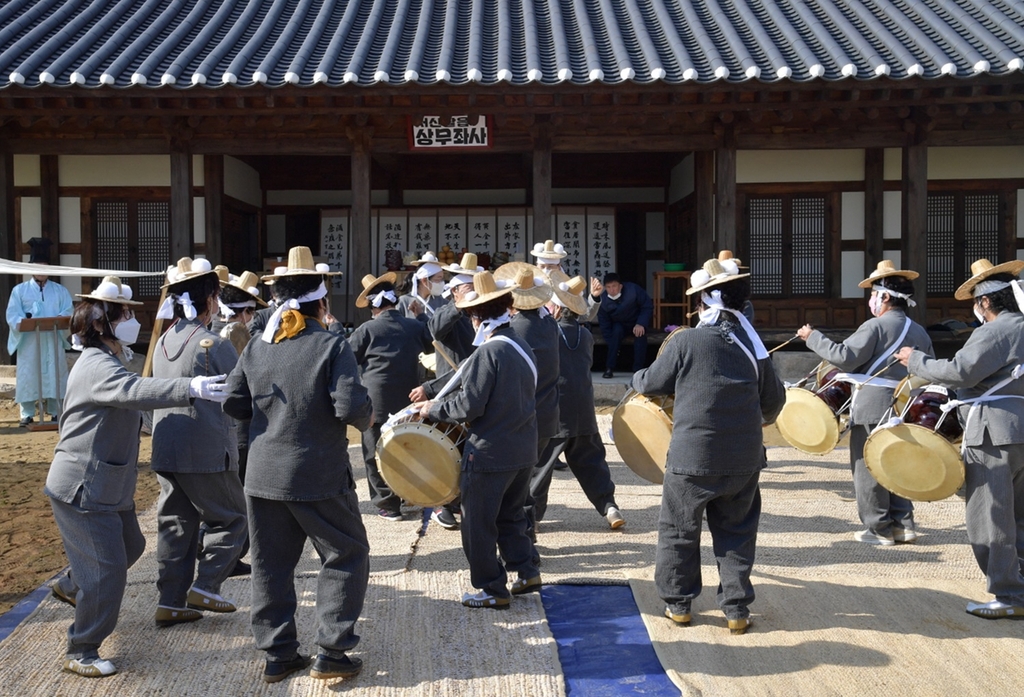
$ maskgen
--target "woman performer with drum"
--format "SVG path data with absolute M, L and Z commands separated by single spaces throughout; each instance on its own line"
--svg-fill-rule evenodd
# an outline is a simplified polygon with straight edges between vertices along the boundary
M 369 572 L 369 549 L 347 453 L 346 424 L 364 432 L 374 420 L 371 402 L 360 380 L 351 348 L 343 336 L 327 330 L 324 324 L 329 269 L 326 264 L 315 264 L 309 247 L 291 248 L 287 268 L 271 277 L 279 304 L 262 335 L 249 343 L 227 381 L 228 398 L 223 411 L 237 419 L 251 419 L 249 461 L 245 489 L 249 515 L 252 571 L 252 628 L 257 647 L 268 654 L 262 677 L 268 683 L 277 682 L 308 665 L 310 660 L 299 653 L 295 617 L 297 604 L 293 575 L 307 538 L 312 541 L 321 561 L 317 584 L 316 604 L 319 652 L 310 675 L 318 679 L 355 676 L 363 663 L 346 655 L 360 641 L 354 630 L 365 598 Z
M 468 436 L 463 453 L 460 486 L 462 501 L 462 544 L 469 564 L 471 583 L 480 592 L 463 596 L 462 602 L 466 607 L 507 609 L 512 595 L 539 589 L 542 580 L 534 560 L 534 548 L 527 534 L 524 508 L 532 470 L 537 460 L 537 419 L 535 398 L 537 371 L 533 350 L 509 327 L 513 287 L 532 288 L 532 275 L 524 272 L 515 282 L 496 281 L 489 271 L 474 276 L 474 288 L 457 305 L 468 312 L 475 326 L 477 350 L 461 365 L 461 387 L 440 400 L 416 404 L 424 418 L 445 423 L 469 423 Z M 517 572 L 519 578 L 508 589 L 506 569 Z M 494 553 L 497 546 L 504 564 Z
M 900 347 L 913 346 L 932 356 L 932 345 L 926 329 L 905 315 L 914 290 L 912 281 L 920 275 L 915 271 L 896 269 L 891 260 L 883 260 L 858 287 L 871 289 L 868 306 L 873 318 L 866 321 L 842 343 L 835 343 L 807 324 L 795 332 L 819 357 L 861 381 L 853 386 L 853 402 L 851 410 L 850 459 L 859 517 L 867 529 L 854 533 L 854 539 L 865 544 L 884 546 L 917 541 L 912 502 L 889 491 L 877 482 L 865 465 L 864 445 L 872 429 L 882 420 L 892 404 L 894 386 L 907 374 L 903 366 L 893 365 L 881 376 L 868 379 L 887 366 L 887 362 Z
M 419 353 L 434 353 L 427 324 L 402 316 L 396 309 L 397 301 L 394 284 L 396 273 L 388 272 L 377 279 L 370 273 L 362 278 L 363 289 L 355 301 L 357 308 L 370 307 L 372 319 L 359 326 L 349 338 L 355 359 L 360 368 L 361 379 L 381 420 L 408 407 L 408 394 L 419 382 Z M 381 428 L 378 422 L 362 433 L 362 450 L 371 500 L 381 518 L 392 521 L 402 521 L 401 500 L 391 489 L 380 473 L 376 458 L 376 446 L 380 436 Z
M 124 367 L 130 359 L 126 349 L 137 340 L 140 326 L 131 309 L 143 303 L 132 301 L 131 289 L 114 276 L 107 276 L 91 294 L 81 295 L 70 325 L 74 343 L 83 353 L 70 372 L 64 408 L 60 421 L 60 436 L 45 486 L 70 566 L 70 572 L 52 585 L 52 595 L 75 608 L 75 619 L 68 631 L 64 670 L 88 677 L 105 677 L 117 672 L 114 664 L 99 657 L 99 647 L 115 628 L 127 581 L 127 570 L 140 558 L 146 545 L 134 509 L 141 417 L 141 410 L 187 405 L 194 398 L 223 402 L 221 376 L 171 379 L 142 378 Z
M 958 300 L 974 299 L 974 313 L 982 323 L 951 360 L 938 360 L 910 347 L 901 349 L 896 356 L 915 375 L 957 390 L 956 406 L 964 429 L 963 442 L 966 488 L 966 530 L 977 561 L 987 580 L 987 589 L 996 599 L 985 603 L 968 602 L 966 612 L 984 618 L 1024 617 L 1024 432 L 1024 380 L 1019 379 L 1024 361 L 1024 289 L 1018 277 L 1024 266 L 1024 261 L 1012 261 L 996 265 L 982 258 L 971 265 L 972 276 L 954 294 Z
M 766 465 L 761 424 L 771 423 L 782 409 L 786 395 L 765 347 L 741 310 L 750 293 L 749 274 L 740 274 L 735 264 L 725 267 L 713 258 L 692 274 L 688 294 L 701 293 L 700 323 L 696 328 L 677 334 L 650 367 L 634 374 L 631 388 L 645 395 L 674 395 L 673 429 L 667 459 L 659 527 L 655 580 L 660 597 L 667 603 L 665 615 L 680 625 L 691 623 L 691 603 L 702 591 L 700 548 L 702 517 L 705 512 L 721 577 L 717 599 L 732 633 L 743 634 L 751 624 L 749 608 L 755 597 L 750 580 L 761 508 L 759 473 Z

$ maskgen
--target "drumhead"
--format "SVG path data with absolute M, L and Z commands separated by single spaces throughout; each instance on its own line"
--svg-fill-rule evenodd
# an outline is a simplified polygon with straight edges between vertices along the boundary
M 816 370 L 816 384 L 818 388 L 826 384 L 828 374 L 833 371 L 842 372 L 838 367 L 826 361 L 822 361 L 818 366 Z
M 661 356 L 666 347 L 669 343 L 677 334 L 690 328 L 689 326 L 680 326 L 668 334 L 657 351 L 656 358 Z
M 655 484 L 663 484 L 668 450 L 672 432 L 672 411 L 674 400 L 668 396 L 661 405 L 648 396 L 634 393 L 617 406 L 612 417 L 612 429 L 615 445 L 627 466 L 640 477 Z
M 397 424 L 383 431 L 376 448 L 378 467 L 386 482 L 393 492 L 412 505 L 436 507 L 452 501 L 458 494 L 461 454 L 456 444 L 441 431 L 423 422 L 406 422 Z
M 870 435 L 865 443 L 864 454 L 866 467 L 880 484 L 893 493 L 915 501 L 937 501 L 948 497 L 957 491 L 964 482 L 965 472 L 963 463 L 957 448 L 942 436 L 924 427 L 910 424 L 902 424 L 894 427 L 879 429 Z
M 825 402 L 810 391 L 800 388 L 786 388 L 786 402 L 776 421 L 780 433 L 789 444 L 806 453 L 819 455 L 826 454 L 833 450 L 839 442 L 841 435 L 839 421 Z

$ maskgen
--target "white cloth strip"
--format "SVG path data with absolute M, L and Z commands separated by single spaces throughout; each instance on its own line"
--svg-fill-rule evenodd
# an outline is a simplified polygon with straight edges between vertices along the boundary
M 428 278 L 435 275 L 443 270 L 439 264 L 431 262 L 420 265 L 413 276 L 418 279 Z
M 877 284 L 872 285 L 872 290 L 881 293 L 885 293 L 891 296 L 903 299 L 907 301 L 909 307 L 916 307 L 916 303 L 909 294 L 901 293 Z
M 388 300 L 393 304 L 397 304 L 398 300 L 393 290 L 386 290 L 370 296 L 369 297 L 372 306 L 376 308 L 380 308 L 384 300 Z
M 1003 399 L 1024 399 L 1023 395 L 998 395 L 994 393 L 1024 375 L 1024 363 L 1014 367 L 1010 376 L 1004 379 L 978 397 L 961 400 L 952 400 L 940 406 L 941 411 L 947 412 L 962 405 L 970 405 L 968 416 L 963 429 L 965 435 L 981 403 Z M 965 439 L 961 444 L 961 456 L 965 454 L 966 444 Z
M 473 346 L 479 346 L 483 344 L 499 326 L 509 323 L 511 319 L 509 312 L 507 311 L 498 318 L 482 321 L 476 332 L 473 342 Z
M 284 311 L 289 310 L 298 310 L 301 304 L 306 302 L 310 302 L 321 299 L 327 295 L 327 288 L 322 281 L 318 288 L 305 295 L 295 299 L 290 299 L 281 303 L 270 317 L 261 338 L 265 343 L 272 343 L 275 335 L 280 326 L 281 318 Z
M 0 258 L 0 273 L 23 275 L 71 276 L 80 277 L 92 277 L 101 278 L 105 276 L 116 276 L 122 278 L 146 277 L 155 276 L 163 276 L 166 271 L 150 272 L 119 270 L 108 270 L 66 266 L 18 262 Z
M 173 308 L 175 304 L 181 305 L 186 319 L 193 320 L 197 317 L 197 311 L 187 291 L 179 295 L 168 295 L 158 310 L 156 317 L 158 319 L 169 320 L 174 318 L 174 313 Z
M 534 387 L 536 387 L 538 380 L 538 373 L 536 365 L 534 363 L 522 348 L 515 341 L 508 337 L 500 335 L 490 335 L 487 340 L 499 340 L 512 346 L 522 357 L 526 362 L 530 368 L 534 378 Z
M 736 317 L 754 348 L 754 354 L 758 360 L 767 359 L 769 355 L 762 341 L 753 326 L 741 312 L 725 307 L 721 299 L 721 290 L 714 290 L 710 293 L 702 292 L 701 300 L 706 307 L 699 315 L 700 321 L 708 324 L 712 324 L 717 321 L 722 311 L 728 312 Z

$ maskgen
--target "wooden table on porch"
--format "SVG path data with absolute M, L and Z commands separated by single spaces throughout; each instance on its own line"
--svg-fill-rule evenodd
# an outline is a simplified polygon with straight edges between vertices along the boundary
M 653 276 L 654 329 L 663 330 L 662 317 L 662 309 L 680 307 L 687 315 L 690 311 L 690 296 L 685 294 L 685 286 L 688 284 L 684 282 L 684 289 L 680 302 L 674 302 L 665 298 L 663 281 L 667 279 L 682 279 L 687 283 L 692 272 L 688 271 L 654 271 Z M 689 319 L 684 316 L 681 326 L 690 324 Z

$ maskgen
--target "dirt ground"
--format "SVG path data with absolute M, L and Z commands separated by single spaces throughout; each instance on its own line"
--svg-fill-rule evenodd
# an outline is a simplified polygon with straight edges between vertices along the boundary
M 1 400 L 0 405 L 0 615 L 8 610 L 26 595 L 66 566 L 67 562 L 48 499 L 42 492 L 57 439 L 56 431 L 32 432 L 18 427 L 18 406 L 11 400 Z M 150 437 L 143 435 L 141 441 L 139 481 L 136 496 L 136 506 L 143 511 L 155 501 L 160 489 L 155 476 L 149 469 L 151 450 Z

